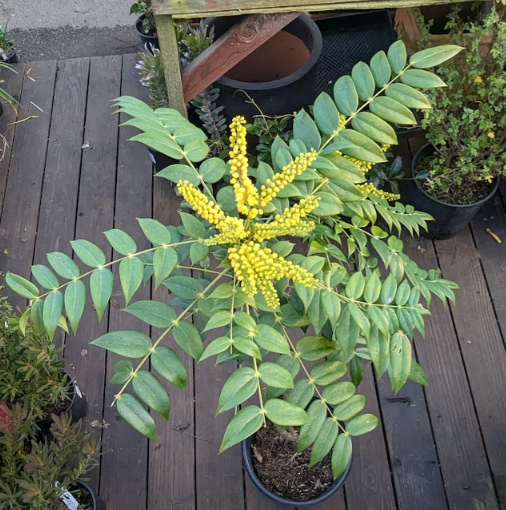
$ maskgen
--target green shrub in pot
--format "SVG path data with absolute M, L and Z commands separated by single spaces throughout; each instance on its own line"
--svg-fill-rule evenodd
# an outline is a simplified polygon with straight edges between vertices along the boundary
M 119 280 L 125 298 L 126 312 L 163 331 L 152 338 L 138 331 L 112 331 L 91 342 L 123 357 L 114 367 L 112 382 L 120 385 L 114 401 L 122 417 L 141 433 L 155 440 L 156 426 L 146 406 L 168 419 L 170 410 L 169 396 L 159 380 L 164 379 L 183 389 L 188 381 L 184 365 L 170 345 L 174 341 L 199 363 L 214 357 L 218 363 L 230 362 L 237 367 L 221 390 L 217 413 L 231 412 L 220 450 L 226 449 L 252 435 L 268 420 L 282 427 L 301 426 L 301 449 L 319 445 L 311 461 L 316 462 L 332 451 L 332 476 L 339 477 L 352 456 L 351 437 L 367 433 L 377 425 L 377 417 L 363 412 L 366 398 L 356 392 L 365 363 L 372 363 L 380 377 L 387 372 L 396 393 L 408 379 L 426 385 L 426 375 L 413 358 L 411 339 L 416 329 L 424 334 L 424 321 L 432 296 L 454 300 L 455 283 L 442 279 L 436 270 L 424 271 L 403 252 L 403 242 L 396 236 L 404 229 L 415 235 L 430 217 L 400 203 L 389 204 L 366 179 L 364 169 L 385 160 L 384 149 L 397 141 L 391 124 L 415 124 L 410 108 L 431 107 L 426 96 L 418 89 L 443 86 L 441 79 L 424 69 L 435 66 L 457 54 L 460 47 L 445 46 L 419 52 L 408 61 L 403 42 L 395 42 L 387 53 L 379 52 L 369 64 L 357 63 L 351 75 L 337 80 L 333 98 L 324 93 L 317 98 L 311 115 L 302 110 L 294 117 L 293 136 L 288 143 L 277 137 L 271 145 L 272 166 L 261 161 L 255 169 L 248 166 L 245 119 L 237 117 L 231 123 L 230 160 L 210 158 L 206 135 L 173 109 L 153 109 L 135 98 L 122 97 L 114 101 L 121 111 L 133 117 L 125 123 L 142 130 L 132 138 L 184 163 L 172 165 L 157 175 L 177 183 L 176 189 L 183 199 L 180 225 L 166 226 L 151 218 L 141 218 L 138 223 L 152 247 L 140 251 L 130 235 L 116 228 L 104 234 L 119 256 L 108 262 L 101 249 L 83 238 L 71 242 L 75 255 L 90 269 L 82 272 L 74 261 L 62 253 L 49 253 L 46 270 L 33 275 L 40 287 L 11 272 L 6 278 L 9 287 L 30 300 L 30 321 L 53 336 L 63 312 L 75 332 L 85 305 L 87 276 L 92 300 L 99 318 L 104 314 L 115 282 L 111 267 L 118 264 Z M 175 297 L 168 303 L 152 300 L 131 302 L 137 289 L 151 275 L 156 287 L 163 286 Z M 306 409 L 315 394 L 320 397 L 320 408 L 309 413 Z M 305 335 L 296 341 L 290 331 L 303 329 Z M 299 253 L 294 252 L 293 238 L 299 238 Z M 257 403 L 246 405 L 245 401 L 257 394 Z M 276 355 L 274 361 L 264 361 L 268 353 Z M 352 383 L 341 379 L 350 372 Z M 347 421 L 346 431 L 339 422 Z

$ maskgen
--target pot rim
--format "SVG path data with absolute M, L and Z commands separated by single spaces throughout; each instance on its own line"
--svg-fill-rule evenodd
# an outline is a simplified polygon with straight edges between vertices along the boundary
M 436 198 L 431 195 L 416 181 L 415 182 L 419 191 L 429 199 L 441 205 L 461 209 L 473 207 L 484 204 L 486 202 L 496 193 L 500 183 L 500 177 L 497 176 L 490 192 L 487 196 L 478 201 L 467 204 L 454 204 L 450 202 L 445 202 Z M 433 143 L 428 142 L 418 149 L 413 158 L 411 164 L 411 176 L 414 178 L 416 165 L 422 154 L 429 149 L 433 149 L 434 147 Z
M 236 89 L 253 90 L 257 90 L 260 86 L 262 90 L 268 90 L 288 85 L 292 83 L 309 72 L 317 63 L 320 57 L 323 45 L 321 33 L 318 26 L 307 13 L 301 13 L 292 23 L 297 20 L 301 20 L 308 28 L 313 38 L 313 46 L 308 59 L 303 66 L 298 69 L 293 73 L 280 79 L 266 82 L 246 82 L 232 79 L 225 76 L 218 78 L 217 82 Z
M 155 40 L 158 40 L 158 35 L 148 34 L 146 34 L 139 29 L 139 24 L 141 24 L 145 17 L 145 14 L 143 14 L 137 18 L 135 25 L 137 31 L 139 35 L 143 37 Z
M 92 506 L 93 510 L 97 510 L 97 500 L 95 494 L 89 485 L 83 481 L 79 479 L 74 482 L 76 486 L 80 486 L 79 487 L 84 489 L 90 494 L 92 501 Z
M 344 484 L 350 472 L 353 461 L 353 455 L 351 458 L 345 470 L 330 486 L 327 490 L 317 497 L 313 499 L 304 501 L 297 501 L 286 499 L 277 495 L 268 489 L 259 479 L 253 466 L 251 459 L 251 442 L 254 435 L 241 442 L 241 446 L 243 465 L 253 484 L 265 495 L 277 503 L 289 506 L 294 506 L 298 508 L 308 507 L 319 503 L 327 499 L 339 490 Z

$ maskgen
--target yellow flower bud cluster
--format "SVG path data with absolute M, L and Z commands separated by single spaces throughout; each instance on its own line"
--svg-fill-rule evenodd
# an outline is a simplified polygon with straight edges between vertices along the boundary
M 245 118 L 241 116 L 237 116 L 232 121 L 230 128 L 231 132 L 230 141 L 230 150 L 229 154 L 230 158 L 231 180 L 234 190 L 238 211 L 242 214 L 250 216 L 250 209 L 258 204 L 259 200 L 258 195 L 258 191 L 248 176 L 248 160 L 246 154 L 246 139 L 247 131 L 245 126 L 246 122 Z
M 176 188 L 179 194 L 188 202 L 192 209 L 198 213 L 199 215 L 210 223 L 216 225 L 225 219 L 225 215 L 219 206 L 206 197 L 203 193 L 189 182 L 185 180 L 186 181 L 179 181 Z
M 312 195 L 307 198 L 300 200 L 300 202 L 284 210 L 283 215 L 276 215 L 275 219 L 270 223 L 264 224 L 256 224 L 254 232 L 255 238 L 259 241 L 285 235 L 301 233 L 310 233 L 315 227 L 314 222 L 303 220 L 308 214 L 318 207 L 319 197 Z
M 354 164 L 365 174 L 366 174 L 372 169 L 373 165 L 373 163 L 364 161 L 345 155 L 340 151 L 336 151 L 336 155 L 337 154 L 348 160 Z
M 261 248 L 260 244 L 250 240 L 238 247 L 229 248 L 228 253 L 231 264 L 239 281 L 245 293 L 250 296 L 254 296 L 259 288 L 264 296 L 269 307 L 274 308 L 279 307 L 279 298 L 272 282 L 277 281 L 284 277 L 289 278 L 309 288 L 315 289 L 318 283 L 314 276 L 305 269 L 286 260 L 267 248 Z
M 218 223 L 217 227 L 221 232 L 210 238 L 205 241 L 205 245 L 212 246 L 222 244 L 235 244 L 248 237 L 248 233 L 245 229 L 243 220 L 228 215 L 226 218 Z
M 377 188 L 370 182 L 365 182 L 367 183 L 360 184 L 356 186 L 365 196 L 371 195 L 390 201 L 400 200 L 400 195 L 384 191 Z
M 339 114 L 339 124 L 338 129 L 339 131 L 343 129 L 344 129 L 347 119 L 345 115 L 341 114 Z
M 302 153 L 287 165 L 283 167 L 281 171 L 275 174 L 272 179 L 267 179 L 266 184 L 262 185 L 259 201 L 260 207 L 264 207 L 275 197 L 277 193 L 294 180 L 296 176 L 300 175 L 317 159 L 317 152 L 312 148 L 311 151 L 307 153 Z

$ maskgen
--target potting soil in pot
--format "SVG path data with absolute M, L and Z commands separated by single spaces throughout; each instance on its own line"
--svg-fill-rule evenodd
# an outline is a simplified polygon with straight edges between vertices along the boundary
M 303 67 L 310 57 L 310 52 L 303 42 L 297 37 L 290 33 L 285 31 L 280 31 L 229 71 L 225 76 L 234 80 L 251 83 L 263 83 L 281 79 L 294 73 L 299 69 Z
M 314 467 L 309 467 L 310 457 L 310 449 L 301 453 L 297 453 L 298 430 L 288 429 L 283 436 L 275 426 L 268 422 L 267 426 L 260 429 L 251 442 L 253 466 L 259 479 L 269 490 L 286 499 L 297 501 L 305 501 L 316 498 L 328 489 L 333 482 L 331 468 L 331 458 L 330 454 Z

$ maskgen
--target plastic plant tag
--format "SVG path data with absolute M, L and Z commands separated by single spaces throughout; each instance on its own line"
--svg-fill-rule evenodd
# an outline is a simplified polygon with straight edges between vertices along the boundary
M 67 490 L 61 494 L 60 498 L 65 505 L 69 510 L 79 510 L 79 504 L 78 502 L 71 493 Z M 56 481 L 55 485 L 56 487 L 60 484 Z

